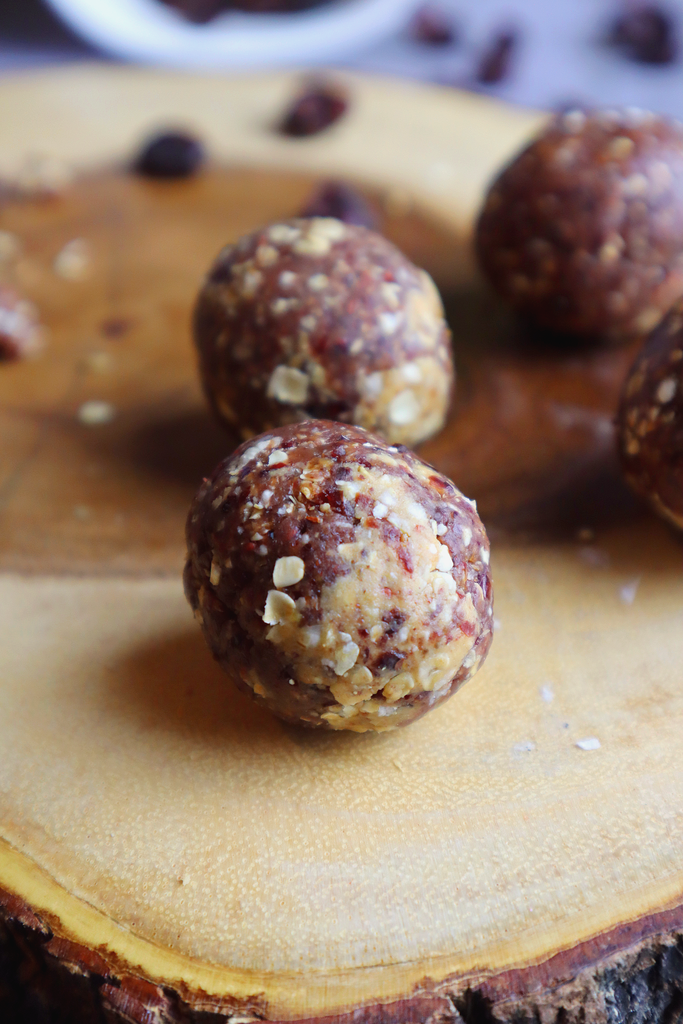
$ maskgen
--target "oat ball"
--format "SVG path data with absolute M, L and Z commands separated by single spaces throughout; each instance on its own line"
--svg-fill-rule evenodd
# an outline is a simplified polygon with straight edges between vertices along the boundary
M 270 225 L 221 251 L 197 299 L 194 326 L 205 392 L 219 417 L 248 437 L 274 426 L 319 417 L 354 423 L 381 434 L 391 442 L 414 445 L 438 431 L 444 423 L 453 383 L 452 349 L 439 295 L 429 275 L 416 267 L 390 242 L 363 226 L 345 224 L 336 219 L 312 217 Z
M 492 596 L 488 539 L 475 507 L 450 481 L 403 447 L 391 446 L 360 428 L 327 421 L 309 421 L 272 430 L 240 446 L 202 485 L 188 515 L 185 590 L 213 654 L 238 688 L 287 722 L 336 730 L 385 731 L 410 723 L 451 696 L 483 663 L 492 641 Z
M 679 529 L 683 529 L 683 302 L 679 302 L 651 336 L 638 357 L 627 379 L 621 401 L 618 420 L 620 454 L 626 478 L 636 492 L 648 500 L 657 512 Z
M 481 267 L 497 291 L 519 311 L 547 328 L 617 343 L 650 332 L 683 291 L 683 126 L 650 113 L 630 108 L 624 111 L 570 112 L 555 118 L 540 136 L 501 172 L 489 191 L 476 228 L 476 246 Z

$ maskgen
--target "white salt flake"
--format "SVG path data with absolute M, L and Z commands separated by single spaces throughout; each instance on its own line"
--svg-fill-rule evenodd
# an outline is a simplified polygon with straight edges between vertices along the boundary
M 633 604 L 637 593 L 641 578 L 637 577 L 621 586 L 619 590 L 619 596 L 622 603 L 629 606 Z
M 89 426 L 103 425 L 109 423 L 115 418 L 116 412 L 115 407 L 109 402 L 97 400 L 90 400 L 82 404 L 79 409 L 77 415 L 78 420 L 82 423 Z
M 56 274 L 66 280 L 74 282 L 81 281 L 88 275 L 91 259 L 87 242 L 81 238 L 77 238 L 68 242 L 56 256 L 53 264 L 53 268 Z
M 551 703 L 554 699 L 555 694 L 551 686 L 547 685 L 543 685 L 540 689 L 540 694 L 543 701 L 547 703 Z
M 597 737 L 589 737 L 576 741 L 575 746 L 584 751 L 593 751 L 601 748 L 601 743 Z

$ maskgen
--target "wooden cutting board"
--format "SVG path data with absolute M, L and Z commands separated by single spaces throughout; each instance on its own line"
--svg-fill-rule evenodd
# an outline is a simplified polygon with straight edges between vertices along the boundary
M 76 1020 L 205 1021 L 207 1012 L 244 1024 L 257 1020 L 413 1021 L 622 1020 L 626 1012 L 673 1024 L 683 1004 L 683 653 L 683 565 L 681 540 L 630 498 L 614 465 L 612 415 L 632 352 L 567 351 L 524 333 L 477 281 L 469 249 L 471 225 L 485 182 L 539 124 L 539 118 L 474 96 L 404 83 L 348 78 L 354 101 L 348 118 L 324 136 L 298 142 L 275 136 L 271 126 L 297 81 L 290 75 L 227 80 L 92 66 L 5 81 L 0 88 L 2 166 L 9 174 L 36 148 L 79 164 L 85 173 L 59 200 L 5 204 L 0 226 L 21 238 L 22 254 L 1 272 L 35 300 L 51 333 L 41 358 L 0 368 L 0 955 L 0 1009 L 9 1021 L 36 998 Z M 449 703 L 407 730 L 380 736 L 317 735 L 282 725 L 232 691 L 210 658 L 181 592 L 184 516 L 198 482 L 235 443 L 208 418 L 197 383 L 188 329 L 190 305 L 202 275 L 219 246 L 261 223 L 298 213 L 319 178 L 334 173 L 360 183 L 375 206 L 382 230 L 435 277 L 447 301 L 458 365 L 458 392 L 447 430 L 420 450 L 477 502 L 492 537 L 497 626 L 493 651 L 480 675 Z M 118 170 L 148 127 L 187 123 L 209 141 L 214 163 L 192 182 L 153 183 Z M 85 239 L 90 259 L 83 281 L 66 281 L 54 272 L 54 257 L 73 238 Z M 109 402 L 112 422 L 91 426 L 78 419 L 84 402 Z

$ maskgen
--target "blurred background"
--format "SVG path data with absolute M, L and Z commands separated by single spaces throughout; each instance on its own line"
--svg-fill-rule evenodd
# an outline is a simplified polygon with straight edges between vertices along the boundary
M 485 92 L 516 103 L 550 109 L 583 104 L 632 104 L 683 117 L 683 0 L 652 4 L 629 0 L 444 0 L 425 3 L 414 0 L 217 0 L 5 0 L 0 7 L 0 73 L 68 62 L 100 59 L 146 63 L 178 68 L 238 70 L 245 68 L 330 65 L 408 77 Z

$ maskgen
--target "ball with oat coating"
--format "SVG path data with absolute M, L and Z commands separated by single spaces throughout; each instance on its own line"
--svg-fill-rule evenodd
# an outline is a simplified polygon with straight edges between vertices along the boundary
M 483 663 L 492 641 L 492 590 L 487 536 L 474 506 L 450 481 L 405 448 L 391 446 L 360 428 L 327 421 L 309 421 L 271 431 L 241 445 L 203 484 L 188 514 L 185 589 L 212 652 L 236 686 L 280 718 L 306 726 L 359 732 L 390 730 L 413 721 L 451 696 Z
M 330 218 L 311 217 L 271 225 L 222 250 L 199 295 L 195 313 L 194 329 L 204 389 L 218 417 L 248 437 L 277 425 L 319 417 L 353 423 L 375 431 L 393 443 L 415 445 L 438 431 L 445 420 L 454 379 L 449 330 L 445 324 L 440 297 L 430 277 L 411 263 L 393 244 L 369 229 Z
M 683 529 L 683 301 L 679 301 L 651 336 L 638 357 L 627 379 L 622 396 L 618 419 L 620 457 L 626 477 L 633 489 L 650 503 L 658 513 L 679 529 Z
M 649 333 L 683 292 L 683 127 L 678 123 L 632 107 L 623 111 L 604 110 L 587 114 L 577 110 L 556 117 L 535 141 L 505 168 L 490 188 L 477 225 L 476 242 L 480 265 L 493 286 L 513 307 L 546 328 L 616 343 Z

